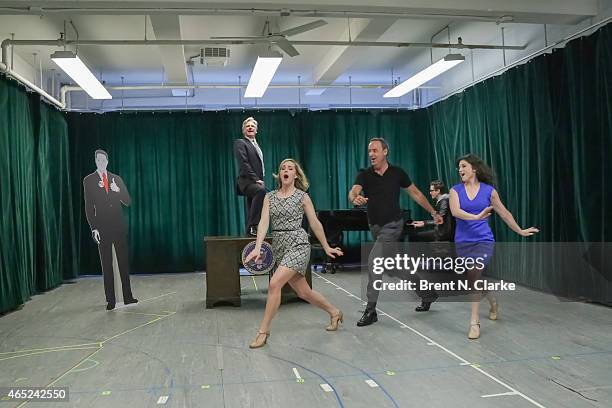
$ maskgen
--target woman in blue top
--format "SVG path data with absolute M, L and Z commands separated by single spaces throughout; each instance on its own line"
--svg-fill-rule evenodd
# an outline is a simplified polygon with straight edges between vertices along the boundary
M 450 209 L 456 220 L 455 240 L 458 257 L 485 257 L 485 265 L 493 254 L 494 238 L 488 222 L 488 218 L 494 210 L 513 231 L 522 236 L 530 236 L 540 231 L 533 227 L 523 229 L 518 225 L 513 216 L 506 208 L 492 184 L 493 180 L 491 169 L 477 155 L 469 154 L 458 159 L 458 169 L 461 179 L 461 183 L 453 186 L 450 192 Z M 468 339 L 477 339 L 480 335 L 479 308 L 480 298 L 476 301 L 472 301 L 470 327 L 468 335 Z M 489 319 L 497 320 L 498 312 L 497 300 L 488 292 L 487 297 L 490 303 Z M 473 281 L 473 276 L 479 276 L 483 269 L 473 269 L 467 273 L 472 276 L 469 281 Z

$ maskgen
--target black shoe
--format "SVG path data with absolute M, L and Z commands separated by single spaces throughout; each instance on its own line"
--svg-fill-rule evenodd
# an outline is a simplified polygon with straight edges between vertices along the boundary
M 138 303 L 138 299 L 132 298 L 133 299 L 125 300 L 124 303 L 126 305 L 136 303 Z
M 430 297 L 428 297 L 429 301 L 427 301 L 423 300 L 421 304 L 415 308 L 415 311 L 420 312 L 424 312 L 429 311 L 430 308 L 432 303 L 436 301 L 439 297 L 437 293 L 434 293 L 434 295 Z
M 432 302 L 430 302 L 422 301 L 421 305 L 417 306 L 415 309 L 416 312 L 424 312 L 429 311 L 430 307 Z
M 113 310 L 115 307 L 115 303 L 107 303 L 106 310 Z
M 357 323 L 357 326 L 361 327 L 365 326 L 370 325 L 378 321 L 377 314 L 375 309 L 366 309 L 363 314 L 361 318 Z
M 248 235 L 255 237 L 257 236 L 257 226 L 251 226 L 248 231 Z

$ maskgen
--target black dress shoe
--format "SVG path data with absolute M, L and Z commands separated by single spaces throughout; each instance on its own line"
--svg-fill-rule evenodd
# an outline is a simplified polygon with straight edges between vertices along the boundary
M 125 300 L 124 303 L 126 305 L 134 303 L 138 303 L 138 299 L 132 298 L 133 299 Z
M 430 297 L 428 297 L 428 301 L 423 300 L 421 304 L 415 308 L 415 311 L 420 312 L 424 312 L 429 311 L 430 308 L 432 303 L 436 301 L 438 297 L 439 297 L 437 293 L 434 293 L 434 295 Z
M 416 312 L 424 312 L 429 311 L 430 307 L 432 302 L 430 302 L 422 301 L 421 305 L 417 306 L 415 309 Z
M 366 309 L 363 314 L 359 321 L 357 322 L 357 326 L 361 327 L 365 326 L 370 325 L 378 321 L 377 314 L 375 309 Z
M 113 310 L 115 307 L 115 303 L 107 303 L 106 310 Z

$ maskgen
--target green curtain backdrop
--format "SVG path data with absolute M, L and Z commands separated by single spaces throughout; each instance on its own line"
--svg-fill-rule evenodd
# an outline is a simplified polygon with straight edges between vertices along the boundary
M 78 276 L 76 249 L 75 218 L 73 212 L 72 202 L 73 192 L 70 171 L 68 128 L 64 114 L 45 104 L 37 102 L 33 105 L 38 109 L 39 124 L 38 129 L 36 164 L 37 238 L 37 266 L 36 281 L 38 290 L 47 290 L 60 284 L 63 280 L 72 279 Z
M 464 92 L 427 109 L 437 173 L 445 180 L 456 180 L 454 162 L 462 153 L 473 152 L 484 158 L 494 169 L 501 198 L 523 226 L 537 226 L 542 229 L 539 235 L 528 240 L 521 239 L 504 225 L 499 218 L 494 219 L 495 236 L 499 241 L 546 242 L 612 242 L 612 217 L 607 208 L 612 201 L 612 164 L 612 80 L 612 25 L 607 25 L 593 35 L 570 42 L 565 48 L 540 57 L 468 89 Z M 516 257 L 513 252 L 500 254 L 495 274 L 499 277 L 562 295 L 612 301 L 612 287 L 610 273 L 578 271 L 563 266 L 571 260 L 563 258 L 563 251 L 543 252 L 538 256 Z
M 535 223 L 542 228 L 541 241 L 612 241 L 611 219 L 604 203 L 612 200 L 612 184 L 608 181 L 612 173 L 612 79 L 612 26 L 608 25 L 592 35 L 569 43 L 566 48 L 535 59 L 529 63 L 512 69 L 501 75 L 471 87 L 464 92 L 428 108 L 431 137 L 437 172 L 446 180 L 457 180 L 454 160 L 469 151 L 478 154 L 494 168 L 500 195 L 520 221 Z M 514 240 L 517 236 L 505 227 L 497 225 L 496 237 L 502 241 Z
M 15 85 L 1 78 L 0 86 L 0 175 L 2 173 L 0 210 L 2 227 L 0 246 L 0 277 L 1 288 L 0 311 L 8 310 L 24 302 L 35 290 L 35 267 L 36 263 L 35 252 L 36 237 L 35 232 L 36 209 L 35 194 L 35 156 L 36 152 L 33 117 L 28 95 Z
M 0 77 L 0 173 L 2 177 L 0 184 L 0 211 L 2 215 L 0 225 L 0 313 L 14 308 L 23 303 L 33 294 L 56 287 L 65 280 L 78 276 L 75 252 L 76 244 L 71 200 L 72 194 L 69 168 L 67 123 L 63 114 L 48 106 L 13 82 Z
M 236 173 L 233 152 L 233 140 L 241 136 L 241 124 L 247 113 L 212 113 L 142 113 L 98 115 L 82 114 L 70 114 L 73 156 L 73 179 L 80 181 L 86 175 L 95 170 L 94 151 L 100 147 L 109 153 L 109 170 L 122 176 L 131 194 L 133 203 L 125 212 L 129 222 L 130 250 L 133 271 L 149 273 L 175 271 L 203 270 L 203 237 L 209 235 L 243 234 L 244 220 L 244 198 L 236 196 L 234 184 Z M 288 156 L 302 160 L 303 140 L 300 136 L 300 118 L 287 112 L 255 113 L 259 126 L 259 141 L 266 159 L 265 183 L 269 187 L 274 185 L 273 175 L 280 161 Z M 99 273 L 99 262 L 97 252 L 84 217 L 82 190 L 75 191 L 74 202 L 80 234 L 80 273 Z
M 10 81 L 0 80 L 0 152 L 2 232 L 0 260 L 0 312 L 16 306 L 38 291 L 48 289 L 77 274 L 100 273 L 98 255 L 83 213 L 82 179 L 95 169 L 93 152 L 100 147 L 110 154 L 109 170 L 121 174 L 133 198 L 132 207 L 124 211 L 129 222 L 130 255 L 133 272 L 147 273 L 203 270 L 205 256 L 202 239 L 206 235 L 242 234 L 244 216 L 243 199 L 234 194 L 235 167 L 231 144 L 240 134 L 242 119 L 253 114 L 261 125 L 258 138 L 266 158 L 266 185 L 274 187 L 272 175 L 281 159 L 291 156 L 301 161 L 312 183 L 310 193 L 317 209 L 348 208 L 346 196 L 358 169 L 368 165 L 366 147 L 369 137 L 383 136 L 391 143 L 390 161 L 405 168 L 424 193 L 430 180 L 439 178 L 451 185 L 458 182 L 455 159 L 469 151 L 481 155 L 494 169 L 500 196 L 522 225 L 536 225 L 543 230 L 532 242 L 612 242 L 612 222 L 606 204 L 612 202 L 612 164 L 612 26 L 606 26 L 590 36 L 570 42 L 567 47 L 535 59 L 423 110 L 414 111 L 230 112 L 62 114 L 45 105 Z M 506 258 L 504 269 L 494 270 L 498 277 L 561 294 L 611 299 L 611 282 L 600 276 L 575 276 L 557 272 L 554 262 L 542 256 L 528 259 Z M 496 219 L 493 224 L 497 240 L 525 243 Z M 401 207 L 413 209 L 416 219 L 426 215 L 404 196 Z M 351 234 L 353 243 L 366 238 L 367 234 Z
M 235 172 L 231 141 L 240 135 L 240 125 L 245 116 L 254 115 L 260 123 L 259 141 L 263 147 L 267 166 L 266 185 L 273 186 L 271 175 L 282 158 L 293 157 L 300 160 L 312 182 L 310 193 L 317 209 L 348 208 L 346 196 L 358 169 L 367 166 L 366 141 L 373 136 L 384 136 L 391 144 L 390 161 L 404 167 L 423 192 L 431 179 L 440 178 L 451 185 L 458 181 L 455 159 L 469 151 L 480 155 L 494 168 L 500 196 L 522 225 L 537 225 L 543 232 L 531 241 L 611 241 L 612 224 L 602 203 L 612 202 L 610 162 L 612 100 L 609 77 L 612 72 L 610 25 L 590 36 L 574 41 L 564 49 L 537 58 L 426 109 L 410 112 L 362 112 L 336 111 L 314 112 L 228 112 L 73 114 L 69 116 L 74 180 L 79 180 L 94 169 L 93 152 L 98 147 L 110 151 L 110 169 L 122 175 L 132 193 L 134 206 L 125 212 L 129 216 L 132 265 L 135 272 L 187 271 L 204 268 L 203 236 L 242 233 L 243 216 L 242 199 L 235 196 L 233 186 Z M 555 275 L 556 270 L 546 258 L 515 259 L 509 256 L 504 260 L 506 268 L 496 271 L 500 277 L 558 293 L 583 292 L 595 284 L 609 291 L 609 282 L 592 276 L 582 289 L 572 276 Z M 77 192 L 74 203 L 80 234 L 80 273 L 99 273 L 98 258 L 82 213 L 82 197 Z M 498 241 L 524 242 L 497 219 L 493 224 Z M 423 212 L 404 196 L 401 207 L 413 209 L 416 219 L 424 216 Z M 367 234 L 351 234 L 351 242 L 367 238 Z

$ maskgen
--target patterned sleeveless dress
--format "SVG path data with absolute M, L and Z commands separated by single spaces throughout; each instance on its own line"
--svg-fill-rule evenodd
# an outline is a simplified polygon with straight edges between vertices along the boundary
M 292 195 L 286 198 L 279 197 L 276 190 L 269 192 L 268 196 L 270 203 L 270 218 L 272 229 L 272 247 L 277 266 L 284 266 L 304 276 L 305 274 L 310 257 L 310 249 L 309 237 L 307 233 L 302 227 L 302 222 L 304 214 L 302 203 L 306 194 L 303 190 L 296 189 Z

